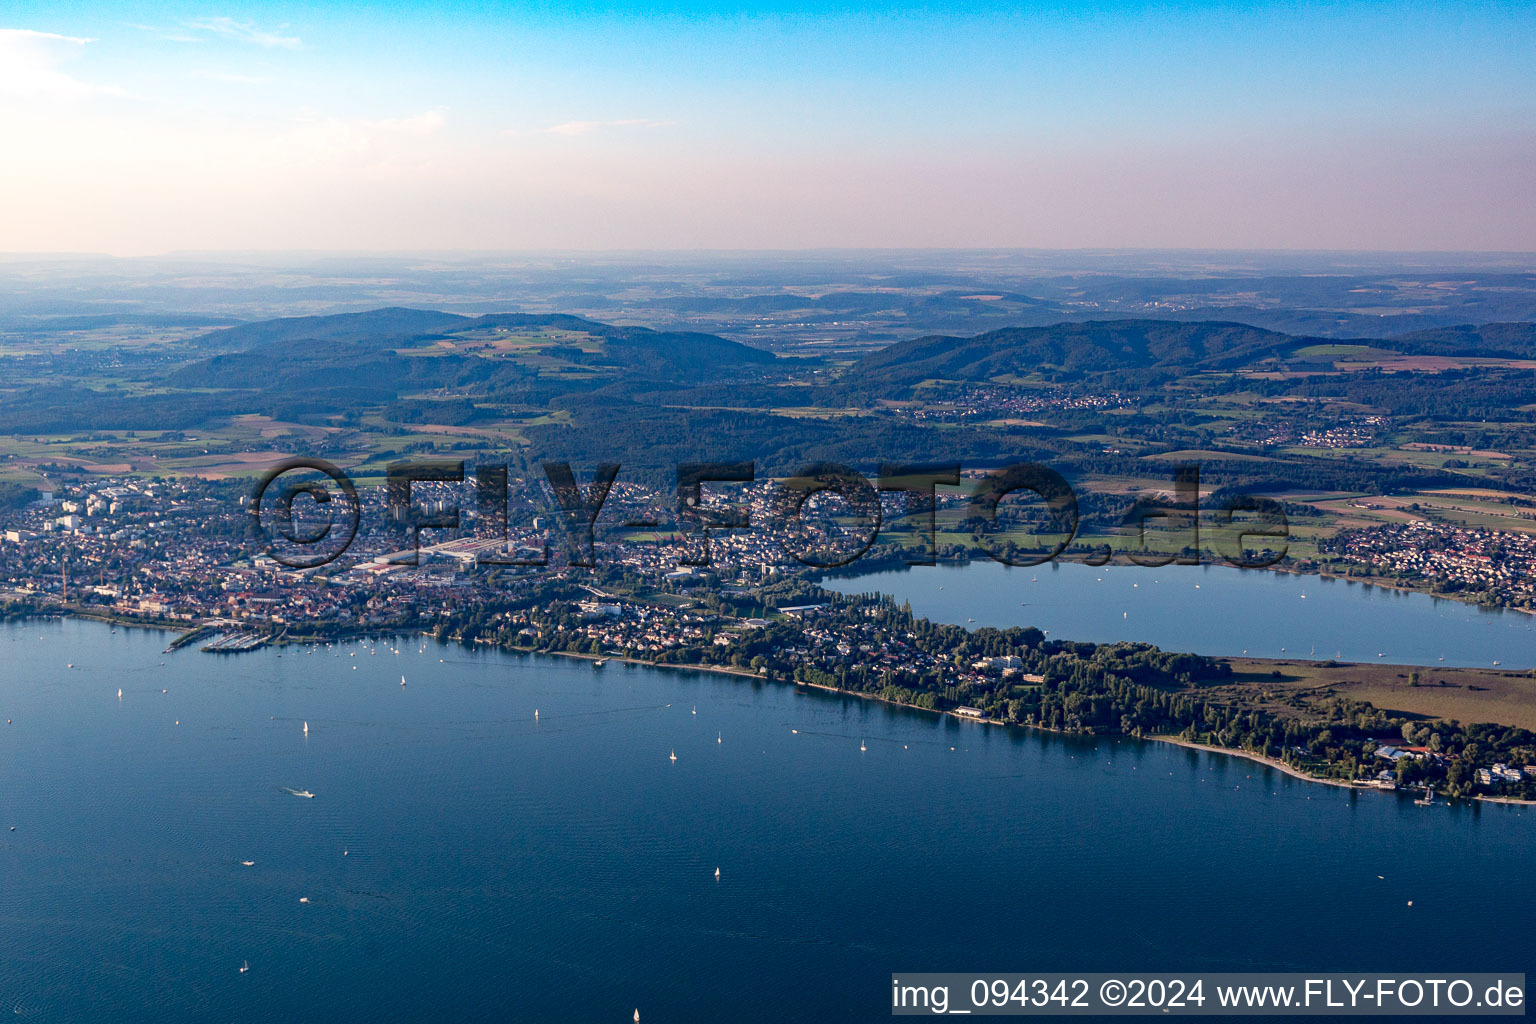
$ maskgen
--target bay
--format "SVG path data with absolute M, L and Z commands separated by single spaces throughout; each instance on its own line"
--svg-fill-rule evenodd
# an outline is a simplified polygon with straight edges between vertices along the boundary
M 828 578 L 822 586 L 841 593 L 881 592 L 911 603 L 914 613 L 934 620 L 977 627 L 1036 626 L 1054 638 L 1102 643 L 1129 640 L 1150 642 L 1166 650 L 1230 657 L 1307 658 L 1394 664 L 1527 669 L 1536 666 L 1536 616 L 1338 579 L 1216 566 L 1091 566 L 1061 561 L 1027 569 L 985 560 L 959 565 L 926 566 Z
M 1536 891 L 1523 883 L 1535 816 L 1529 808 L 1466 804 L 1421 808 L 1394 794 L 1354 793 L 1292 779 L 1249 762 L 1163 744 L 1005 729 L 732 676 L 526 656 L 404 637 L 318 649 L 270 648 L 235 656 L 162 652 L 169 634 L 70 620 L 0 625 L 0 963 L 0 1007 L 21 1021 L 539 1020 L 679 1022 L 887 1019 L 892 971 L 1195 970 L 1526 970 L 1536 959 Z

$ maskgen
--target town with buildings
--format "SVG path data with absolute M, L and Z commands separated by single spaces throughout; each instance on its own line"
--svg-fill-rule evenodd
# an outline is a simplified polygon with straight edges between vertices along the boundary
M 1225 428 L 1224 437 L 1266 448 L 1289 446 L 1313 449 L 1343 450 L 1365 448 L 1378 443 L 1382 434 L 1390 425 L 1390 418 L 1382 415 L 1369 415 L 1322 423 L 1288 417 L 1263 417 L 1250 421 L 1240 421 Z
M 1022 390 L 1017 388 L 965 387 L 955 394 L 925 402 L 885 403 L 883 409 L 916 422 L 957 424 L 1026 418 L 1043 412 L 1069 410 L 1092 410 L 1101 411 L 1133 407 L 1134 403 L 1130 397 L 1113 391 L 1091 391 L 1062 387 Z
M 1457 526 L 1421 520 L 1365 528 L 1352 528 L 1319 540 L 1319 550 L 1342 559 L 1348 565 L 1365 567 L 1372 575 L 1404 585 L 1426 587 L 1437 593 L 1461 596 L 1484 603 L 1531 609 L 1536 593 L 1536 538 L 1528 534 Z
M 360 489 L 359 535 L 343 555 L 323 564 L 292 568 L 253 530 L 248 482 L 119 478 L 74 485 L 8 514 L 0 538 L 0 600 L 7 615 L 74 614 L 179 629 L 184 642 L 226 655 L 269 643 L 314 643 L 355 635 L 427 631 L 442 639 L 563 655 L 695 667 L 787 681 L 986 721 L 1069 731 L 1167 734 L 1258 750 L 1312 773 L 1376 787 L 1447 785 L 1452 793 L 1536 794 L 1536 773 L 1522 766 L 1532 755 L 1517 729 L 1489 738 L 1451 730 L 1402 749 L 1374 738 L 1386 718 L 1361 719 L 1356 738 L 1281 718 L 1265 721 L 1197 693 L 1200 686 L 1220 685 L 1230 669 L 1218 659 L 1164 653 L 1144 644 L 1093 645 L 1051 640 L 1037 628 L 969 629 L 932 623 L 878 595 L 843 596 L 815 586 L 791 551 L 806 539 L 762 529 L 710 529 L 706 538 L 676 516 L 675 497 L 630 484 L 614 485 L 613 518 L 646 524 L 638 531 L 596 529 L 590 549 L 560 528 L 556 517 L 524 500 L 526 515 L 480 516 L 468 499 L 456 530 L 424 530 L 414 548 L 407 532 L 392 528 L 382 488 Z M 1367 533 L 1348 550 L 1399 572 L 1482 573 L 1476 580 L 1506 581 L 1512 596 L 1526 594 L 1531 542 L 1470 531 L 1448 538 L 1421 523 Z M 729 498 L 756 522 L 771 521 L 772 487 L 746 484 Z M 426 484 L 412 502 L 427 516 L 453 510 L 460 501 L 444 484 Z M 1394 763 L 1385 776 L 1369 765 L 1384 758 Z M 1339 715 L 1360 718 L 1358 710 L 1340 704 Z

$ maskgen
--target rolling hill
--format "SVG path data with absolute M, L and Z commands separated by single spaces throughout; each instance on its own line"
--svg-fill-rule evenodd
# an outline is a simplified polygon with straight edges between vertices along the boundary
M 392 308 L 354 314 L 283 319 L 249 324 L 214 332 L 199 340 L 200 347 L 221 351 L 175 370 L 167 382 L 179 388 L 266 389 L 276 385 L 307 389 L 336 380 L 367 381 L 376 387 L 395 381 L 410 388 L 484 386 L 528 379 L 582 381 L 605 377 L 630 383 L 694 384 L 742 369 L 773 364 L 774 354 L 713 335 L 689 332 L 660 332 L 641 327 L 609 325 L 573 316 L 505 313 L 474 317 L 432 311 Z
M 1052 326 L 1002 329 L 968 338 L 933 336 L 903 341 L 854 362 L 845 376 L 852 383 L 880 389 L 908 387 L 928 379 L 985 380 L 1004 375 L 1025 375 L 1049 369 L 1067 376 L 1136 368 L 1194 369 L 1236 366 L 1314 342 L 1237 323 L 1121 320 L 1057 324 Z

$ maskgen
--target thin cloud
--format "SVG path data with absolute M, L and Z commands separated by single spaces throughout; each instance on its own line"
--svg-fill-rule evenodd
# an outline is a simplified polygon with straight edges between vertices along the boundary
M 437 135 L 447 121 L 442 110 L 430 110 L 412 116 L 375 119 L 353 119 L 307 114 L 296 119 L 291 129 L 273 141 L 273 147 L 284 152 L 324 160 L 346 159 L 397 162 L 419 149 L 422 141 Z
M 445 116 L 441 110 L 431 110 L 413 116 L 401 118 L 388 118 L 362 122 L 367 126 L 377 130 L 415 136 L 427 136 L 436 134 L 445 124 Z
M 233 84 L 257 86 L 267 84 L 272 80 L 267 77 L 199 69 L 190 72 L 190 76 L 197 79 L 216 81 Z
M 186 29 L 250 43 L 264 47 L 295 49 L 303 45 L 300 37 L 284 35 L 258 28 L 255 23 L 221 16 L 183 22 L 182 27 Z
M 128 94 L 119 86 L 88 83 L 60 71 L 59 65 L 80 55 L 92 39 L 21 29 L 0 29 L 0 95 L 28 99 L 65 99 L 104 95 L 122 97 Z
M 545 133 L 569 136 L 577 136 L 605 130 L 635 128 L 656 128 L 673 126 L 677 122 L 668 120 L 657 120 L 646 118 L 631 118 L 625 119 L 602 121 L 570 121 L 544 129 Z
M 185 43 L 198 43 L 203 41 L 203 37 L 190 34 L 183 30 L 179 29 L 174 30 L 152 25 L 142 24 L 129 24 L 131 28 L 154 35 L 157 38 L 167 41 Z

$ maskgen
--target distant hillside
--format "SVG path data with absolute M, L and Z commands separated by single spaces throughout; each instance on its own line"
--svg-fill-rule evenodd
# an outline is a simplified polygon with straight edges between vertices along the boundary
M 1468 357 L 1527 359 L 1536 358 L 1536 324 L 1525 322 L 1458 326 L 1419 331 L 1388 339 L 1386 346 L 1405 353 Z
M 952 291 L 931 295 L 914 296 L 894 291 L 875 292 L 832 291 L 819 295 L 811 296 L 788 293 L 761 294 L 738 297 L 706 296 L 687 296 L 655 300 L 653 306 L 678 312 L 754 315 L 802 310 L 841 314 L 867 314 L 880 311 L 905 310 L 927 313 L 1004 313 L 1022 308 L 1058 308 L 1055 303 L 1012 292 L 983 293 Z
M 336 342 L 388 342 L 392 344 L 431 333 L 449 330 L 470 322 L 471 318 L 455 314 L 398 307 L 392 307 L 358 313 L 286 318 L 254 322 L 212 332 L 199 339 L 200 346 L 221 350 L 243 350 L 284 341 L 302 340 Z
M 473 317 L 430 311 L 393 308 L 354 314 L 282 319 L 242 325 L 205 336 L 200 343 L 221 353 L 179 368 L 167 381 L 174 387 L 267 390 L 283 387 L 307 390 L 342 385 L 365 388 L 374 399 L 391 398 L 403 391 L 438 387 L 471 388 L 490 396 L 509 389 L 530 400 L 546 401 L 550 394 L 592 389 L 603 377 L 630 384 L 649 382 L 686 386 L 712 381 L 725 372 L 775 363 L 774 354 L 713 335 L 604 324 L 569 315 L 507 313 Z
M 772 364 L 776 359 L 773 353 L 713 335 L 695 332 L 656 331 L 643 327 L 610 325 L 571 315 L 492 314 L 474 319 L 456 329 L 453 333 L 502 328 L 509 330 L 551 329 L 580 333 L 602 341 L 601 353 L 570 356 L 576 362 L 594 366 L 609 366 L 665 376 L 687 372 L 708 374 L 714 370 L 739 366 Z
M 21 333 L 47 334 L 47 333 L 103 330 L 115 327 L 187 329 L 220 327 L 242 323 L 237 318 L 196 314 L 163 314 L 108 313 L 59 316 L 0 316 L 0 329 Z
M 1010 374 L 1026 375 L 1049 369 L 1069 376 L 1131 368 L 1182 368 L 1235 366 L 1312 342 L 1238 323 L 1125 320 L 1063 323 L 1045 327 L 1009 328 L 967 338 L 932 336 L 900 342 L 855 362 L 845 374 L 849 383 L 885 387 L 909 386 L 930 379 L 984 380 Z

